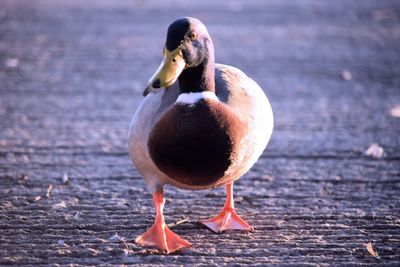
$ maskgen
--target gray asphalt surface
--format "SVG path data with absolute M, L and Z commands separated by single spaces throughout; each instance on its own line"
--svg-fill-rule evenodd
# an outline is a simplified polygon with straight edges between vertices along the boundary
M 400 265 L 400 2 L 395 0 L 331 1 L 304 0 L 238 1 L 77 1 L 20 1 L 2 0 L 0 4 L 0 265 L 106 265 L 110 264 L 189 265 L 294 265 L 342 265 L 347 264 Z M 275 115 L 275 129 L 269 146 L 252 170 L 235 184 L 235 198 L 238 212 L 257 229 L 252 233 L 228 232 L 220 235 L 214 234 L 195 222 L 216 214 L 223 205 L 225 194 L 223 188 L 196 192 L 167 187 L 165 213 L 168 224 L 185 221 L 171 228 L 194 245 L 194 249 L 163 256 L 155 250 L 136 246 L 133 240 L 152 224 L 154 216 L 151 197 L 143 180 L 132 166 L 127 149 L 127 132 L 131 117 L 141 99 L 144 86 L 160 62 L 167 25 L 181 16 L 195 16 L 206 24 L 215 44 L 217 62 L 239 67 L 262 86 L 270 99 Z M 366 152 L 372 144 L 378 144 L 375 157 Z

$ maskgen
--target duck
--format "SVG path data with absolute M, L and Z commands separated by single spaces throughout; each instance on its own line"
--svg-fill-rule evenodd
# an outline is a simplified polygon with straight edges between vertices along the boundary
M 152 195 L 156 213 L 153 225 L 144 233 L 136 238 L 135 242 L 140 246 L 152 246 L 167 254 L 186 248 L 193 248 L 192 244 L 169 229 L 165 222 L 163 211 L 165 203 L 164 185 L 168 184 L 182 189 L 193 190 L 212 189 L 221 186 L 226 186 L 226 200 L 222 209 L 216 216 L 198 221 L 213 232 L 220 233 L 231 230 L 254 231 L 253 227 L 237 214 L 234 206 L 233 189 L 234 182 L 245 174 L 254 165 L 265 149 L 271 137 L 273 128 L 273 112 L 267 96 L 258 84 L 237 68 L 227 65 L 215 63 L 214 45 L 205 25 L 198 18 L 184 17 L 173 21 L 168 27 L 161 65 L 150 79 L 143 93 L 143 98 L 130 123 L 128 141 L 129 151 L 133 164 L 144 179 Z

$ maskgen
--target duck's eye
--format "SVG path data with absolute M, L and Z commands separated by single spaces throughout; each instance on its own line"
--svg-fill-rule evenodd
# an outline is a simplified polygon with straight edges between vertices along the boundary
M 192 32 L 189 34 L 189 38 L 192 40 L 195 40 L 197 36 L 198 35 L 194 32 Z
M 176 58 L 172 58 L 171 62 L 174 63 L 176 62 Z

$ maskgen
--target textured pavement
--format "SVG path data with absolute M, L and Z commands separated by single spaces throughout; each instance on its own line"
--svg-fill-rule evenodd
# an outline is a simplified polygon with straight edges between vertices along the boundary
M 107 265 L 111 264 L 188 265 L 350 265 L 400 265 L 400 4 L 397 0 L 331 1 L 308 0 L 234 1 L 77 1 L 4 1 L 0 2 L 0 265 Z M 162 256 L 155 250 L 136 246 L 133 240 L 152 224 L 154 216 L 151 197 L 143 180 L 132 166 L 127 149 L 127 132 L 131 117 L 141 99 L 144 86 L 160 62 L 167 24 L 181 16 L 195 16 L 206 24 L 215 44 L 217 62 L 239 67 L 262 86 L 270 99 L 275 115 L 275 129 L 268 148 L 252 170 L 235 184 L 235 198 L 238 212 L 257 229 L 252 233 L 230 232 L 216 235 L 195 222 L 216 214 L 224 203 L 224 188 L 202 191 L 186 191 L 167 186 L 165 216 L 173 230 L 191 242 L 195 249 Z M 379 145 L 367 151 L 372 144 Z

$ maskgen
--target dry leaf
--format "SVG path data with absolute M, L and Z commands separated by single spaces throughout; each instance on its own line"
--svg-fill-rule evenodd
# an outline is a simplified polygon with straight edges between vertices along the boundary
M 382 157 L 384 153 L 384 149 L 382 147 L 375 143 L 374 143 L 365 151 L 365 155 L 370 156 L 377 158 L 381 158 Z
M 374 250 L 374 249 L 371 242 L 370 242 L 366 244 L 366 247 L 369 253 L 374 257 L 379 259 L 379 256 L 376 250 Z

